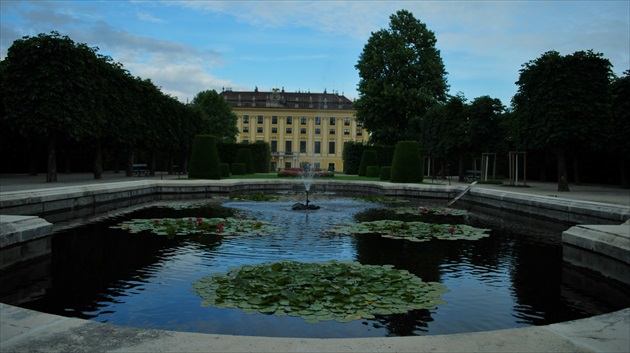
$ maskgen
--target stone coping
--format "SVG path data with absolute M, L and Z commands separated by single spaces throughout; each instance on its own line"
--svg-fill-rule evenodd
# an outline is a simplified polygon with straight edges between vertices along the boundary
M 444 335 L 371 338 L 331 339 L 262 337 L 192 333 L 125 327 L 41 313 L 0 303 L 0 351 L 5 352 L 63 352 L 86 351 L 111 352 L 310 352 L 549 352 L 627 352 L 630 343 L 630 308 L 589 318 L 549 325 L 492 331 Z
M 520 352 L 524 351 L 537 352 L 561 351 L 582 352 L 626 352 L 630 346 L 630 308 L 585 319 L 543 326 L 474 333 L 413 337 L 341 339 L 314 339 L 234 336 L 137 329 L 51 315 L 32 311 L 0 303 L 0 350 L 4 352 L 17 351 L 104 351 L 133 352 L 155 351 L 172 352 L 188 351 L 211 352 L 302 352 L 306 351 L 333 352 L 425 352 L 433 351 L 452 352 Z M 35 203 L 66 199 L 70 197 L 121 191 L 136 191 L 143 188 L 186 188 L 223 188 L 225 192 L 232 188 L 250 190 L 278 185 L 277 180 L 233 180 L 211 181 L 185 180 L 167 181 L 138 181 L 65 187 L 1 193 L 0 210 L 12 204 Z M 565 212 L 580 210 L 614 213 L 622 222 L 630 218 L 630 208 L 622 205 L 613 205 L 515 193 L 515 192 L 480 189 L 470 191 L 467 202 L 480 202 L 474 197 L 491 199 L 493 203 L 499 202 L 498 208 L 504 207 L 501 203 L 519 200 L 522 207 L 536 208 L 546 204 L 558 207 Z M 459 186 L 439 186 L 410 184 L 370 183 L 370 189 L 386 190 L 382 193 L 389 196 L 414 194 L 419 191 L 446 193 L 448 199 L 464 188 Z M 326 185 L 345 186 L 347 182 L 327 181 Z

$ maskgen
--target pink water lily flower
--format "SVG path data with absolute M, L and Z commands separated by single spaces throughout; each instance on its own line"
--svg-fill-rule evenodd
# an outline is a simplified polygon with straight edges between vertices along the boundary
M 428 211 L 428 208 L 425 206 L 422 206 L 418 207 L 418 209 L 420 212 L 424 212 Z
M 455 228 L 451 227 L 449 230 L 450 233 L 454 233 L 455 232 Z
M 219 231 L 219 232 L 223 232 L 223 228 L 224 228 L 223 224 L 218 224 L 217 227 Z
M 159 224 L 159 219 L 154 219 L 153 222 L 157 224 L 158 222 Z

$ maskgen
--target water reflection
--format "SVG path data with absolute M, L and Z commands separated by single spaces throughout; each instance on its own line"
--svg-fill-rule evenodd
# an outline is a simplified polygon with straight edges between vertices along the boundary
M 224 239 L 218 236 L 196 235 L 171 239 L 151 234 L 132 234 L 107 228 L 122 219 L 115 219 L 74 229 L 54 236 L 52 257 L 21 271 L 2 274 L 2 301 L 45 312 L 137 327 L 225 334 L 300 337 L 355 337 L 442 334 L 500 329 L 565 321 L 630 306 L 624 287 L 587 275 L 562 263 L 559 226 L 499 217 L 490 217 L 472 212 L 465 217 L 447 220 L 493 229 L 490 237 L 474 241 L 455 241 L 435 240 L 419 243 L 370 235 L 330 236 L 323 231 L 336 224 L 356 220 L 397 219 L 414 220 L 423 219 L 418 215 L 396 215 L 383 205 L 351 200 L 320 200 L 315 201 L 322 208 L 317 211 L 291 211 L 292 202 L 225 202 L 222 208 L 210 204 L 192 209 L 186 208 L 175 210 L 164 208 L 138 211 L 123 218 L 206 217 L 246 216 L 280 225 L 282 230 L 263 237 L 258 236 Z M 343 324 L 332 322 L 308 324 L 298 317 L 278 317 L 271 315 L 248 315 L 237 309 L 220 309 L 200 306 L 201 299 L 191 289 L 192 282 L 206 275 L 242 265 L 284 260 L 308 262 L 334 260 L 353 260 L 372 265 L 390 264 L 400 269 L 405 269 L 427 281 L 441 282 L 451 290 L 442 297 L 447 303 L 434 310 L 416 310 L 403 314 L 389 315 Z

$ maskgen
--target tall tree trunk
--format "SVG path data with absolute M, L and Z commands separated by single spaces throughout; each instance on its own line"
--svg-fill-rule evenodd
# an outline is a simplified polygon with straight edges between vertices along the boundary
M 56 153 L 57 141 L 56 137 L 52 136 L 48 140 L 48 152 L 47 171 L 46 182 L 57 182 L 57 164 Z
M 127 155 L 126 172 L 126 176 L 128 177 L 132 177 L 133 175 L 134 152 L 134 148 L 131 146 L 128 147 Z
M 94 150 L 94 155 L 93 168 L 94 180 L 98 180 L 102 179 L 103 170 L 102 163 L 102 152 L 101 143 L 102 142 L 98 141 L 95 143 Z
M 558 190 L 556 191 L 562 192 L 566 192 L 570 191 L 569 189 L 567 172 L 566 153 L 564 149 L 559 149 L 557 153 L 558 161 L 557 160 L 558 184 Z

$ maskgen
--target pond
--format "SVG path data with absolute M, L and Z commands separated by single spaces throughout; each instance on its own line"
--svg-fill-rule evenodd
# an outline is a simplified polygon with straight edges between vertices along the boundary
M 567 226 L 529 219 L 490 216 L 471 210 L 454 216 L 426 218 L 417 208 L 427 206 L 422 201 L 383 203 L 351 199 L 322 199 L 313 201 L 321 208 L 316 211 L 291 211 L 292 201 L 286 200 L 256 202 L 224 200 L 194 201 L 159 205 L 72 229 L 52 236 L 52 257 L 23 269 L 2 274 L 1 300 L 6 303 L 54 314 L 134 327 L 208 333 L 284 337 L 350 338 L 354 337 L 428 335 L 473 332 L 547 324 L 582 318 L 630 306 L 626 286 L 571 267 L 562 261 L 561 233 Z M 250 313 L 238 308 L 219 308 L 213 305 L 202 306 L 204 299 L 193 289 L 193 283 L 211 274 L 224 273 L 239 266 L 288 261 L 306 263 L 340 260 L 354 261 L 364 265 L 384 265 L 409 272 L 427 282 L 438 282 L 447 288 L 434 308 L 413 310 L 403 313 L 379 314 L 345 322 L 331 320 L 311 323 L 299 316 Z M 381 219 L 463 224 L 490 229 L 489 236 L 474 240 L 448 240 L 432 239 L 421 242 L 388 238 L 372 234 L 342 235 L 326 232 L 340 224 Z M 267 235 L 224 236 L 220 234 L 158 235 L 146 231 L 135 234 L 112 227 L 126 220 L 142 219 L 237 217 L 257 220 L 273 226 Z

